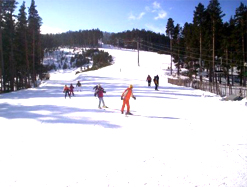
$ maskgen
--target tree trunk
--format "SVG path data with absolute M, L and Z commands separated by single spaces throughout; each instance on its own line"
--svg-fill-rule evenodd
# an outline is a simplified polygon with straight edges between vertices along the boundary
M 29 87 L 30 79 L 30 68 L 28 50 L 28 46 L 27 35 L 25 32 L 25 51 L 26 65 L 26 69 L 27 67 L 25 74 L 25 87 L 27 88 Z
M 32 37 L 32 61 L 33 65 L 32 70 L 33 68 L 32 77 L 32 82 L 34 85 L 35 86 L 36 77 L 35 66 L 35 34 L 33 30 Z
M 1 92 L 5 92 L 6 91 L 5 88 L 5 74 L 4 67 L 5 69 L 4 64 L 3 53 L 2 38 L 2 30 L 0 26 L 0 52 L 1 66 Z
M 10 85 L 11 91 L 14 91 L 15 90 L 14 85 L 15 87 L 16 70 L 16 67 L 14 61 L 14 40 L 13 42 L 14 34 L 14 23 L 12 17 L 13 16 L 11 13 L 11 28 L 10 33 L 11 31 L 10 46 L 11 47 L 10 50 L 11 48 L 10 55 Z
M 172 39 L 170 39 L 170 46 L 171 54 L 170 52 L 171 57 L 171 61 L 170 68 L 171 76 L 172 74 Z
M 232 86 L 234 86 L 234 81 L 233 68 L 233 61 L 231 60 L 231 74 Z M 233 55 L 231 51 L 231 58 L 232 60 Z
M 201 28 L 200 31 L 200 61 L 199 59 L 200 65 L 200 73 L 202 73 L 202 64 L 201 65 L 202 61 L 202 37 Z M 202 83 L 202 74 L 200 76 L 200 80 Z
M 10 75 L 11 73 L 10 78 L 10 87 L 11 91 L 14 91 L 15 73 L 15 69 L 14 60 L 13 43 L 13 39 L 12 38 L 14 37 L 12 37 L 10 43 L 11 47 L 10 58 L 10 62 L 9 60 L 10 64 Z
M 246 86 L 246 82 L 245 71 L 245 52 L 244 48 L 245 50 L 244 37 L 244 32 L 242 32 L 242 51 L 243 57 L 242 55 L 243 60 L 242 65 L 243 65 L 241 69 L 242 73 L 241 71 L 241 76 L 242 76 L 241 80 L 240 80 L 242 84 L 240 85 Z M 244 25 L 243 20 L 242 18 L 242 25 Z M 243 79 L 243 84 L 242 81 L 242 77 Z
M 178 59 L 177 72 L 178 77 L 180 73 L 180 60 L 179 53 L 180 55 L 179 44 L 179 39 L 178 42 Z
M 139 37 L 137 43 L 138 56 L 138 66 L 140 66 L 139 63 Z
M 5 69 L 4 65 L 3 52 L 2 36 L 2 23 L 1 25 L 2 19 L 2 6 L 0 6 L 0 52 L 1 68 L 1 76 L 0 74 L 1 78 L 0 76 L 1 82 L 1 92 L 5 92 L 6 91 L 5 88 L 5 74 L 4 67 Z M 0 0 L 0 5 L 2 5 L 2 0 Z
M 226 68 L 227 72 L 226 73 L 227 81 L 227 85 L 230 85 L 229 70 L 228 65 L 228 50 L 226 47 Z
M 212 58 L 213 56 L 212 61 L 213 59 L 212 64 L 212 72 L 213 70 L 212 75 L 212 80 L 214 84 L 215 78 L 215 22 L 213 19 L 213 52 L 212 56 L 213 54 Z

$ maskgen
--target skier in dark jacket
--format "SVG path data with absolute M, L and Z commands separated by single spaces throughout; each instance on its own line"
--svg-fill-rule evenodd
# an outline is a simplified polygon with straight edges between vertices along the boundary
M 76 85 L 76 87 L 81 87 L 81 84 L 79 80 Z
M 160 76 L 156 75 L 157 81 L 158 83 L 158 87 L 159 85 L 159 77 Z
M 95 92 L 99 99 L 99 103 L 98 108 L 101 109 L 101 101 L 103 104 L 103 108 L 109 108 L 105 105 L 104 101 L 103 96 L 105 94 L 102 94 L 107 92 L 100 86 L 102 85 L 98 85 L 97 91 Z
M 159 82 L 159 76 L 157 76 L 159 75 L 155 76 L 153 80 L 155 85 L 155 90 L 158 90 Z
M 76 85 L 76 87 L 77 91 L 81 91 L 81 84 L 79 80 Z
M 148 83 L 149 88 L 151 85 L 151 83 L 152 79 L 150 75 L 149 74 L 146 80 Z

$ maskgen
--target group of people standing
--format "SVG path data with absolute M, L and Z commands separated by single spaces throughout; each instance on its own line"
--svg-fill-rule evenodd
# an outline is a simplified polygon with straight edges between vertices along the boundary
M 136 98 L 133 94 L 133 85 L 128 85 L 130 86 L 126 89 L 124 91 L 121 96 L 121 100 L 123 100 L 123 103 L 121 108 L 121 112 L 123 115 L 124 111 L 126 105 L 127 106 L 127 110 L 125 114 L 127 115 L 131 115 L 133 113 L 130 113 L 130 106 L 129 101 L 132 96 L 133 99 L 137 99 Z M 100 109 L 103 107 L 104 108 L 108 108 L 105 104 L 103 97 L 104 97 L 104 93 L 106 93 L 106 92 L 103 87 L 99 84 L 93 88 L 95 97 L 97 96 L 99 100 L 98 108 Z M 159 77 L 157 74 L 153 79 L 150 77 L 152 76 L 148 75 L 146 80 L 148 83 L 149 88 L 151 86 L 152 79 L 155 84 L 155 90 L 158 90 L 159 82 Z M 74 86 L 71 84 L 69 88 L 66 84 L 64 88 L 65 98 L 65 100 L 68 95 L 70 99 L 72 94 L 74 97 Z M 76 87 L 81 87 L 81 84 L 79 80 L 76 85 Z M 101 106 L 102 104 L 102 107 Z
M 128 85 L 130 86 L 126 89 L 124 91 L 121 96 L 121 100 L 123 100 L 121 111 L 122 115 L 124 112 L 125 106 L 127 106 L 127 110 L 125 114 L 127 115 L 131 115 L 133 113 L 130 113 L 130 106 L 129 101 L 132 96 L 133 99 L 137 99 L 136 98 L 133 94 L 133 85 Z M 106 93 L 106 92 L 103 87 L 99 84 L 93 88 L 95 97 L 97 96 L 99 100 L 98 108 L 100 109 L 103 107 L 104 108 L 108 108 L 105 104 L 103 97 L 104 97 L 104 93 Z M 149 88 L 151 86 L 152 79 L 155 84 L 155 90 L 158 90 L 159 82 L 159 77 L 157 74 L 153 79 L 150 77 L 152 76 L 148 75 L 146 81 L 148 82 L 148 86 Z M 72 94 L 74 97 L 74 87 L 72 83 L 69 88 L 66 84 L 64 88 L 65 98 L 65 100 L 68 95 L 70 99 Z M 81 87 L 81 84 L 79 80 L 76 85 L 76 87 Z M 101 106 L 102 104 L 102 107 Z
M 157 74 L 155 77 L 154 75 L 153 81 L 155 85 L 155 90 L 158 90 L 159 82 L 159 77 Z M 151 85 L 152 79 L 150 75 L 148 75 L 146 80 L 148 83 L 149 88 Z
M 125 114 L 128 115 L 132 115 L 132 113 L 130 113 L 130 106 L 129 101 L 132 96 L 133 99 L 137 99 L 136 98 L 133 94 L 133 85 L 128 85 L 130 86 L 126 89 L 124 91 L 121 96 L 121 100 L 123 100 L 123 103 L 121 108 L 121 112 L 123 115 L 124 111 L 126 105 L 127 106 L 127 110 Z M 104 93 L 106 93 L 106 92 L 103 87 L 99 84 L 93 88 L 94 90 L 94 94 L 95 98 L 97 96 L 99 100 L 98 108 L 101 109 L 101 104 L 103 104 L 102 107 L 104 108 L 108 108 L 105 104 L 103 97 L 104 97 Z M 68 95 L 70 99 L 72 94 L 74 97 L 74 87 L 72 83 L 69 88 L 66 84 L 64 88 L 65 98 L 65 100 Z M 76 87 L 81 87 L 81 83 L 78 81 L 76 85 Z
M 137 98 L 133 95 L 133 93 L 132 88 L 133 90 L 133 85 L 131 85 L 126 89 L 125 89 L 121 96 L 121 100 L 123 100 L 122 109 L 121 107 L 121 112 L 123 115 L 125 106 L 127 106 L 127 110 L 126 115 L 131 115 L 130 110 L 129 100 L 130 98 L 131 97 L 135 99 Z M 105 104 L 103 97 L 104 97 L 104 93 L 106 93 L 106 92 L 103 87 L 99 84 L 93 88 L 94 90 L 94 94 L 95 98 L 97 96 L 99 100 L 98 108 L 100 109 L 103 107 L 104 108 L 108 108 Z M 63 91 L 65 94 L 65 98 L 66 100 L 67 95 L 70 99 L 72 94 L 74 97 L 74 86 L 71 84 L 69 88 L 66 84 Z M 77 87 L 81 87 L 81 84 L 78 80 L 78 83 L 76 85 Z M 101 108 L 101 104 L 103 104 L 103 105 Z
M 125 89 L 121 96 L 121 100 L 123 100 L 123 103 L 121 108 L 121 112 L 123 115 L 125 106 L 127 106 L 127 110 L 125 114 L 128 115 L 132 115 L 132 113 L 130 113 L 130 108 L 129 101 L 131 97 L 135 99 L 137 98 L 133 95 L 133 93 L 132 88 L 133 90 L 133 85 L 131 85 L 126 89 Z M 95 90 L 94 96 L 98 96 L 99 100 L 99 103 L 98 108 L 102 109 L 101 108 L 101 103 L 103 103 L 103 108 L 108 108 L 105 104 L 103 97 L 104 93 L 106 93 L 106 92 L 103 87 L 99 84 L 100 85 L 96 85 L 93 89 Z
M 66 84 L 63 91 L 65 94 L 65 100 L 68 95 L 70 99 L 72 94 L 74 97 L 74 86 L 72 84 L 68 87 Z
M 125 106 L 127 106 L 127 110 L 125 114 L 128 115 L 132 115 L 132 113 L 130 113 L 130 106 L 129 101 L 131 97 L 135 99 L 137 98 L 133 95 L 133 93 L 132 88 L 133 90 L 133 85 L 131 85 L 126 89 L 125 89 L 121 96 L 121 100 L 123 100 L 123 103 L 121 108 L 121 112 L 123 115 Z M 108 108 L 105 104 L 103 97 L 103 94 L 107 92 L 101 87 L 103 86 L 99 85 L 101 84 L 97 85 L 93 88 L 95 91 L 95 92 L 94 96 L 98 96 L 99 100 L 99 103 L 98 108 L 102 109 L 101 108 L 101 103 L 103 103 L 103 108 Z
M 66 84 L 64 87 L 63 91 L 65 94 L 65 98 L 66 100 L 67 95 L 70 99 L 72 95 L 75 96 L 74 92 L 74 88 L 73 84 L 70 84 L 69 88 Z M 76 85 L 76 87 L 81 87 L 81 84 L 79 80 Z

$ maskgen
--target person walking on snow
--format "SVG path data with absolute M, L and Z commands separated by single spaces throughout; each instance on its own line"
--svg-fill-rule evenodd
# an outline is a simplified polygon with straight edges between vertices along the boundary
M 122 108 L 121 109 L 121 113 L 123 114 L 125 106 L 126 104 L 127 106 L 127 110 L 126 115 L 131 115 L 130 110 L 129 100 L 130 98 L 131 97 L 135 99 L 137 98 L 133 95 L 133 91 L 132 88 L 133 90 L 133 85 L 131 85 L 122 93 L 121 98 L 121 100 L 123 100 Z
M 81 87 L 81 84 L 79 80 L 76 85 L 76 87 Z
M 152 79 L 150 75 L 149 74 L 146 80 L 148 83 L 149 88 L 151 85 L 151 81 Z
M 160 76 L 156 75 L 157 83 L 158 81 L 158 87 L 159 85 L 159 77 Z
M 73 97 L 74 95 L 74 87 L 71 83 L 70 88 L 70 97 L 72 93 Z
M 155 90 L 158 90 L 159 80 L 158 74 L 157 76 L 155 76 L 153 80 L 155 85 Z
M 105 105 L 104 101 L 103 96 L 103 94 L 107 92 L 100 86 L 102 85 L 98 85 L 98 88 L 95 93 L 98 97 L 99 99 L 99 103 L 98 108 L 101 109 L 101 101 L 103 104 L 103 108 L 109 108 Z
M 78 90 L 76 91 L 81 91 L 81 84 L 79 80 L 76 85 L 76 89 L 78 86 Z
M 63 91 L 65 94 L 65 100 L 68 94 L 69 98 L 71 98 L 70 93 L 70 88 L 68 87 L 67 86 L 66 84 Z

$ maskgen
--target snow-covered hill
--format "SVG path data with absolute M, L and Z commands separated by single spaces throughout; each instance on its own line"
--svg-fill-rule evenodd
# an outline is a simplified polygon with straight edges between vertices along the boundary
M 190 187 L 222 186 L 239 187 L 247 187 L 247 140 L 246 111 L 245 100 L 239 102 L 221 101 L 219 97 L 210 93 L 183 87 L 174 86 L 167 83 L 167 76 L 164 72 L 170 64 L 170 57 L 150 52 L 140 52 L 140 66 L 138 66 L 137 51 L 112 49 L 103 49 L 113 56 L 115 61 L 113 65 L 96 71 L 75 74 L 75 70 L 60 70 L 52 72 L 49 80 L 42 83 L 40 87 L 0 95 L 0 186 L 21 187 L 62 187 L 85 187 L 137 187 L 141 186 Z M 136 100 L 130 100 L 131 110 L 135 116 L 126 116 L 120 113 L 122 103 L 120 96 L 129 85 L 133 83 Z M 105 103 L 110 108 L 105 110 L 98 109 L 98 99 L 93 96 L 93 87 L 97 84 L 101 84 L 107 92 L 104 96 Z M 82 92 L 75 92 L 75 97 L 64 99 L 63 85 L 75 84 L 79 80 L 82 84 Z M 160 80 L 159 91 L 155 91 L 153 83 L 151 87 L 147 86 L 146 78 L 149 73 L 152 77 L 159 74 Z

